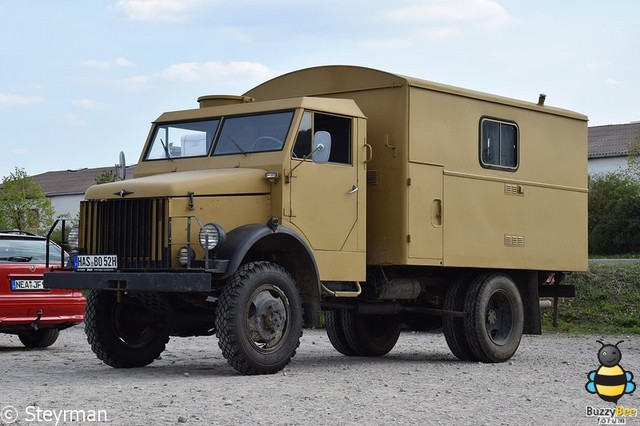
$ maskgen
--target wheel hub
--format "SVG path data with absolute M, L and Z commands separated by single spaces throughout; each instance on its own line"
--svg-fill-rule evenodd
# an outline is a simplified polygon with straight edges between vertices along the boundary
M 490 309 L 487 314 L 487 323 L 493 325 L 496 323 L 497 319 L 497 314 L 495 310 L 491 309 Z
M 281 339 L 284 333 L 286 325 L 286 309 L 282 300 L 272 295 L 267 291 L 263 291 L 256 296 L 253 303 L 252 313 L 248 320 L 248 330 L 252 340 L 255 342 L 264 344 L 265 349 L 271 347 L 277 344 Z

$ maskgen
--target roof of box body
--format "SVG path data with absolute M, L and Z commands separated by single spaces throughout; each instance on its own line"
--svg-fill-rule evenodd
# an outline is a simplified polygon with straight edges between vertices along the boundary
M 378 89 L 388 87 L 397 87 L 406 86 L 447 93 L 468 98 L 477 99 L 529 109 L 552 114 L 560 115 L 586 121 L 586 116 L 576 112 L 549 106 L 462 88 L 365 67 L 340 65 L 328 65 L 315 67 L 294 71 L 274 78 L 255 87 L 244 94 L 258 101 L 279 98 L 284 92 L 288 97 L 301 96 L 317 96 L 322 97 L 323 95 L 344 93 L 348 99 L 348 92 Z M 534 94 L 537 100 L 538 94 Z

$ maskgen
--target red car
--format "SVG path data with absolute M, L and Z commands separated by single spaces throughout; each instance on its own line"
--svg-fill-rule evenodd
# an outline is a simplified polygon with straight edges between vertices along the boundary
M 28 348 L 40 348 L 52 345 L 58 339 L 59 331 L 83 322 L 85 299 L 80 291 L 53 289 L 43 289 L 43 274 L 46 268 L 46 238 L 16 231 L 1 231 L 0 236 L 0 333 L 17 334 L 21 342 Z M 61 248 L 51 243 L 49 250 L 50 264 L 55 266 L 61 263 Z

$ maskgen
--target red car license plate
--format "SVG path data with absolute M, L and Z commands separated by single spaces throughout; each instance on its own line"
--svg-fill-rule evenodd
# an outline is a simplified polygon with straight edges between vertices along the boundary
M 15 291 L 32 290 L 44 290 L 43 281 L 42 279 L 32 280 L 34 279 L 11 279 L 11 289 Z

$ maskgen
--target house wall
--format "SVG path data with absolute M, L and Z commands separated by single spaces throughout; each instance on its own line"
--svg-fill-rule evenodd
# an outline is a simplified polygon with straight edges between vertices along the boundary
M 84 194 L 73 194 L 69 195 L 49 196 L 53 208 L 55 212 L 55 217 L 65 215 L 69 215 L 70 219 L 75 219 L 79 212 L 79 207 L 80 201 L 84 200 Z
M 627 157 L 623 156 L 618 157 L 594 158 L 588 160 L 588 172 L 590 175 L 603 174 L 626 169 L 628 165 Z

